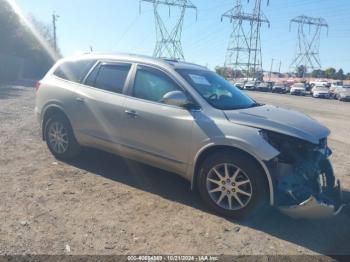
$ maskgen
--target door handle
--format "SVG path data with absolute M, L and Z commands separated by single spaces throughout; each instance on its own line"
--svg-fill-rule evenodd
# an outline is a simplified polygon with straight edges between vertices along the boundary
M 76 100 L 77 101 L 81 103 L 84 103 L 85 101 L 85 99 L 81 97 L 77 97 Z
M 137 112 L 133 110 L 125 110 L 125 113 L 129 116 L 133 118 L 137 118 L 138 116 Z

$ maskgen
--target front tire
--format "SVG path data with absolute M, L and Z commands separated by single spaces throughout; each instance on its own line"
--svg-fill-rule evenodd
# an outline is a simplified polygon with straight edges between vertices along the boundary
M 197 183 L 200 194 L 203 200 L 211 209 L 220 214 L 227 217 L 231 217 L 237 219 L 244 218 L 262 210 L 266 205 L 268 197 L 268 192 L 266 183 L 264 178 L 264 174 L 255 161 L 244 155 L 231 152 L 215 153 L 204 160 L 199 172 Z
M 48 147 L 51 152 L 57 159 L 66 160 L 72 159 L 79 155 L 81 149 L 75 137 L 71 126 L 68 119 L 62 114 L 55 114 L 48 118 L 45 124 L 45 139 Z

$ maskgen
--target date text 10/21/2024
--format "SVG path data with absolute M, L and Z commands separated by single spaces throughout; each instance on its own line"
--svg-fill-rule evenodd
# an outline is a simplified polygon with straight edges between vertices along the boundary
M 209 256 L 205 255 L 199 256 L 183 256 L 171 255 L 167 255 L 165 256 L 128 256 L 127 259 L 129 261 L 218 261 L 219 259 L 219 257 L 215 256 Z

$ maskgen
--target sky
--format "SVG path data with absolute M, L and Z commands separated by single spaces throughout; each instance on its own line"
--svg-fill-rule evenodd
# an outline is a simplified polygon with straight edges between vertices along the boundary
M 152 5 L 148 3 L 142 3 L 140 8 L 139 0 L 15 0 L 24 13 L 33 15 L 39 20 L 51 26 L 52 13 L 56 12 L 59 16 L 57 24 L 58 45 L 63 55 L 67 56 L 82 52 L 90 51 L 90 45 L 95 52 L 110 53 L 118 52 L 149 55 L 153 54 L 156 36 Z M 273 71 L 278 71 L 280 60 L 282 73 L 287 71 L 296 53 L 297 37 L 297 27 L 293 26 L 289 29 L 289 20 L 303 14 L 308 16 L 325 18 L 329 25 L 329 34 L 324 30 L 321 35 L 320 55 L 322 68 L 334 67 L 350 73 L 350 0 L 271 0 L 267 7 L 267 0 L 263 0 L 263 11 L 270 21 L 271 26 L 261 26 L 261 40 L 264 71 L 270 69 L 272 59 L 274 58 Z M 233 7 L 234 0 L 192 0 L 193 5 L 197 6 L 197 19 L 195 10 L 188 9 L 185 16 L 182 39 L 182 44 L 186 61 L 193 62 L 213 68 L 224 64 L 229 38 L 233 27 L 227 20 L 221 21 L 221 14 Z M 253 1 L 242 1 L 247 9 L 253 9 Z M 177 12 L 174 8 L 170 14 L 170 23 L 176 18 Z M 164 14 L 165 20 L 169 19 L 168 10 Z

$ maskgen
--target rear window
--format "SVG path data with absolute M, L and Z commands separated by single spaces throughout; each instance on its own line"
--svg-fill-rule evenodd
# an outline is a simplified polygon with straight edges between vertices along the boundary
M 55 70 L 53 74 L 58 77 L 67 80 L 78 83 L 82 82 L 87 73 L 96 62 L 95 60 L 81 60 L 77 61 L 68 61 L 63 63 Z
M 130 64 L 102 64 L 100 67 L 96 68 L 94 72 L 88 77 L 86 84 L 100 89 L 117 93 L 122 93 L 128 74 L 130 70 L 131 66 Z

